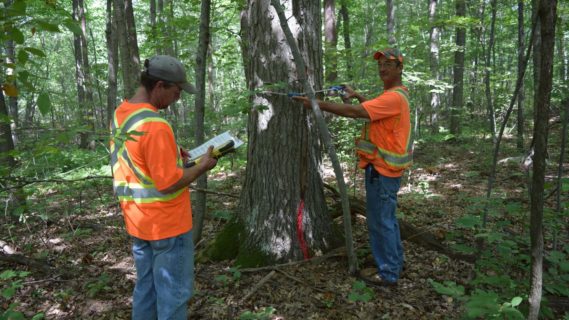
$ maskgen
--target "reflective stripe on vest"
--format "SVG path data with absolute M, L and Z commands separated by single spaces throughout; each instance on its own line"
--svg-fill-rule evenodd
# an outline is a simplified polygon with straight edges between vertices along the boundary
M 161 122 L 170 126 L 168 122 L 158 115 L 158 113 L 150 109 L 143 108 L 135 112 L 128 116 L 119 128 L 116 113 L 111 124 L 111 131 L 112 135 L 111 146 L 111 165 L 113 172 L 119 169 L 121 165 L 119 158 L 124 161 L 138 179 L 139 183 L 123 181 L 114 181 L 113 188 L 115 193 L 120 201 L 133 201 L 139 203 L 148 203 L 168 201 L 174 199 L 186 189 L 183 188 L 174 193 L 166 194 L 159 192 L 156 188 L 153 180 L 134 164 L 128 151 L 125 146 L 124 141 L 117 143 L 115 138 L 130 139 L 136 134 L 135 130 L 140 126 L 146 123 L 153 122 Z M 180 158 L 177 165 L 181 166 Z
M 377 150 L 378 152 L 378 156 L 382 158 L 388 165 L 399 169 L 403 169 L 408 167 L 412 164 L 413 158 L 412 156 L 413 142 L 411 127 L 409 127 L 409 131 L 407 135 L 408 139 L 405 154 L 400 154 L 381 148 L 370 141 L 369 136 L 370 125 L 368 122 L 364 127 L 362 133 L 362 139 L 357 140 L 356 149 L 358 150 L 371 155 Z M 388 91 L 397 92 L 406 101 L 408 106 L 410 107 L 408 93 L 404 90 L 400 88 L 396 88 Z

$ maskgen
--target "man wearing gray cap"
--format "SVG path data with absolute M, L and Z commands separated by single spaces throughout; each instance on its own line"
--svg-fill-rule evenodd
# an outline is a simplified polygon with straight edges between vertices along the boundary
M 182 156 L 169 123 L 160 115 L 159 110 L 166 108 L 180 98 L 181 91 L 195 94 L 195 89 L 187 80 L 183 65 L 174 57 L 159 55 L 146 60 L 140 80 L 140 85 L 133 97 L 123 102 L 115 111 L 111 126 L 111 163 L 115 193 L 120 203 L 127 231 L 133 237 L 133 254 L 137 275 L 137 279 L 133 294 L 133 304 L 132 319 L 187 319 L 187 303 L 193 294 L 194 262 L 194 248 L 192 240 L 192 218 L 189 189 L 189 184 L 216 165 L 217 161 L 211 154 L 213 146 L 198 165 L 184 169 Z

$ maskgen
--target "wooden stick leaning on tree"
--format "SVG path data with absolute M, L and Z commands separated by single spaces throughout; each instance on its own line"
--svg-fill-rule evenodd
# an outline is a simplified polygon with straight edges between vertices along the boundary
M 306 74 L 306 69 L 304 61 L 288 25 L 286 17 L 279 1 L 275 0 L 270 0 L 279 18 L 281 27 L 287 39 L 297 67 L 298 79 L 303 85 L 306 93 L 311 102 L 312 111 L 314 112 L 320 135 L 328 151 L 333 166 L 340 192 L 342 201 L 344 227 L 349 266 L 349 272 L 354 275 L 358 269 L 353 243 L 349 204 L 346 185 L 344 179 L 342 170 L 334 147 L 331 141 L 330 133 L 323 118 L 322 113 L 316 101 L 315 96 L 314 89 L 309 83 Z

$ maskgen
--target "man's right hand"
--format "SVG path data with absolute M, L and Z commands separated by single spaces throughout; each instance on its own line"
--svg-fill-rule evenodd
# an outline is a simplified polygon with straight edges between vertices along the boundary
M 344 90 L 345 94 L 342 96 L 342 100 L 347 101 L 351 100 L 352 98 L 356 98 L 357 94 L 352 87 L 348 85 L 344 85 Z

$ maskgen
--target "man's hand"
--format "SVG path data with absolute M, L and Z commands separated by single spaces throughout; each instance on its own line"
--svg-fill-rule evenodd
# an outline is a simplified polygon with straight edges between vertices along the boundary
M 298 102 L 302 102 L 305 108 L 306 109 L 311 110 L 311 102 L 309 98 L 305 96 L 295 96 L 291 98 Z M 315 101 L 318 103 L 320 103 L 320 101 L 318 100 Z
M 213 146 L 209 146 L 208 150 L 207 151 L 202 157 L 198 165 L 200 166 L 200 170 L 204 172 L 209 170 L 216 166 L 217 162 L 217 159 L 212 155 L 214 148 Z
M 344 100 L 349 100 L 355 97 L 356 97 L 357 93 L 353 90 L 353 88 L 348 85 L 344 85 L 344 91 L 345 93 L 343 97 L 341 98 Z

